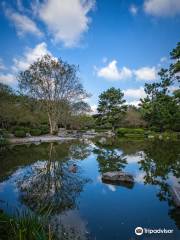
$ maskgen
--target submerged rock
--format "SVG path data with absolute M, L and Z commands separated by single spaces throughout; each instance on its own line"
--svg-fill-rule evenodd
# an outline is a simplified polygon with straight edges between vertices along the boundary
M 127 183 L 134 183 L 134 179 L 132 175 L 124 172 L 119 171 L 115 171 L 113 172 L 107 172 L 102 174 L 102 181 L 104 182 L 115 183 L 113 184 L 124 183 L 122 182 Z

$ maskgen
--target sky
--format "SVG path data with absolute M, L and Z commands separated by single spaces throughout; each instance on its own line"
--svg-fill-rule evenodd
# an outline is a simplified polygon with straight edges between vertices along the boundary
M 0 3 L 0 81 L 17 89 L 17 82 L 16 77 L 19 71 L 25 70 L 38 58 L 48 53 L 53 56 L 58 57 L 72 64 L 79 65 L 81 81 L 84 87 L 92 96 L 87 100 L 95 112 L 97 106 L 100 93 L 111 87 L 120 88 L 123 92 L 126 100 L 128 104 L 138 105 L 139 99 L 145 97 L 144 84 L 158 81 L 157 73 L 161 67 L 167 67 L 170 63 L 169 53 L 176 45 L 180 38 L 180 0 L 33 0 L 29 1 L 23 0 L 2 0 Z

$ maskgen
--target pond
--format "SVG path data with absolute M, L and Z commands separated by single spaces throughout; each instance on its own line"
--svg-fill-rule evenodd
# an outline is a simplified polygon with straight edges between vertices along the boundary
M 180 209 L 175 207 L 169 190 L 170 186 L 177 185 L 180 177 L 180 143 L 176 142 L 122 141 L 114 139 L 109 139 L 103 144 L 97 139 L 89 140 L 85 139 L 80 141 L 76 141 L 56 143 L 48 143 L 12 146 L 8 149 L 2 149 L 0 153 L 0 209 L 10 215 L 19 210 L 25 210 L 30 211 L 38 215 L 50 208 L 51 209 L 49 222 L 52 227 L 53 231 L 59 239 L 91 239 L 101 240 L 164 239 L 180 240 Z M 118 185 L 106 184 L 101 181 L 101 175 L 106 171 L 122 170 L 133 174 L 136 183 L 129 185 Z M 140 236 L 135 236 L 135 228 L 139 226 L 143 228 L 152 229 L 171 229 L 174 233 L 162 234 L 144 234 Z M 69 171 L 73 164 L 76 164 L 76 171 Z M 67 235 L 63 238 L 62 232 Z

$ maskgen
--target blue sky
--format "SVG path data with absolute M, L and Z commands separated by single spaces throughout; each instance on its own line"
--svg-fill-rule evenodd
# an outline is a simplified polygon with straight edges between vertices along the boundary
M 84 87 L 93 95 L 88 101 L 94 110 L 98 101 L 98 95 L 103 91 L 112 86 L 123 89 L 127 102 L 137 105 L 140 97 L 144 97 L 145 95 L 143 88 L 145 82 L 157 81 L 157 73 L 159 68 L 163 66 L 168 66 L 169 62 L 169 53 L 180 39 L 180 0 L 87 0 L 36 0 L 28 1 L 18 0 L 14 1 L 1 1 L 0 22 L 1 20 L 0 37 L 0 81 L 9 84 L 16 89 L 17 83 L 15 77 L 19 71 L 24 70 L 35 60 L 44 54 L 48 53 L 53 55 L 71 63 L 79 65 L 82 82 Z

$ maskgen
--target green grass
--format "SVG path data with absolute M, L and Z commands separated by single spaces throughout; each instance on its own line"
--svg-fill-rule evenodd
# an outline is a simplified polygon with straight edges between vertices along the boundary
M 116 130 L 118 136 L 122 137 L 127 135 L 131 136 L 130 135 L 132 136 L 133 134 L 136 135 L 144 135 L 145 132 L 144 129 L 140 128 L 118 128 L 117 131 Z
M 50 230 L 50 227 L 48 226 L 45 218 L 35 216 L 35 215 L 24 212 L 20 214 L 16 214 L 16 216 L 11 217 L 7 215 L 2 212 L 0 212 L 0 232 L 1 240 L 50 240 L 54 240 L 53 235 Z

